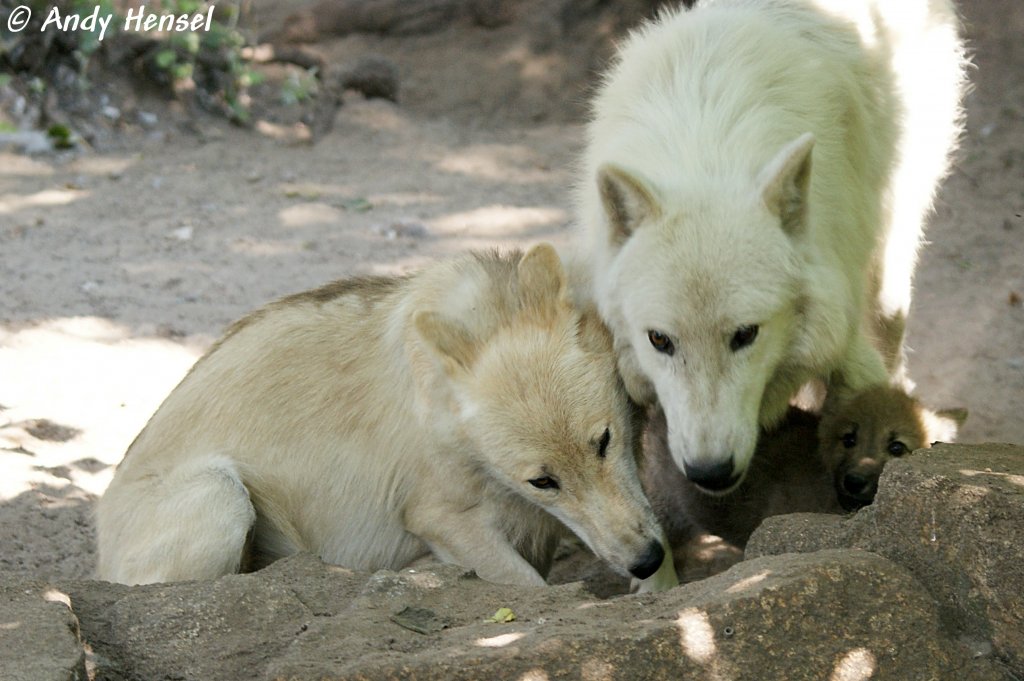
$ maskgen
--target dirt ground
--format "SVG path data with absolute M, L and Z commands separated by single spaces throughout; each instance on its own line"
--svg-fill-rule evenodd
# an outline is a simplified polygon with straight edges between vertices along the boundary
M 357 35 L 327 39 L 309 47 L 331 64 L 342 64 L 367 54 L 380 54 L 398 66 L 401 89 L 398 104 L 348 94 L 331 131 L 310 145 L 292 141 L 288 126 L 267 123 L 249 131 L 206 119 L 199 128 L 179 126 L 172 105 L 156 100 L 141 103 L 160 123 L 93 150 L 32 156 L 0 150 L 0 570 L 39 577 L 88 577 L 93 572 L 91 509 L 131 440 L 188 367 L 234 318 L 273 298 L 351 274 L 401 272 L 465 248 L 526 245 L 541 240 L 568 243 L 573 163 L 583 144 L 579 115 L 594 63 L 556 45 L 559 33 L 534 16 L 494 30 L 463 21 L 432 35 L 397 37 Z M 971 411 L 960 441 L 1024 442 L 1024 72 L 1024 6 L 1017 0 L 973 0 L 961 3 L 974 60 L 965 136 L 953 173 L 941 190 L 919 266 L 910 328 L 911 372 L 921 397 L 934 407 L 965 406 Z M 292 3 L 257 3 L 256 20 L 273 23 Z

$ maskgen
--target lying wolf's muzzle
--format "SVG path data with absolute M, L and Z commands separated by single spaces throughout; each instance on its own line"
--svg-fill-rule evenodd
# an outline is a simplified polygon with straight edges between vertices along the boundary
M 640 560 L 629 568 L 629 572 L 635 577 L 642 580 L 647 578 L 656 573 L 663 561 L 665 556 L 665 552 L 661 543 L 653 539 Z

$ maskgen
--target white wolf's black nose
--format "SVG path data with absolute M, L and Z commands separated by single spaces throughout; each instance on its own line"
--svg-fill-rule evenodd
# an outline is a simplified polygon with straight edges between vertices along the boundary
M 655 573 L 660 567 L 665 555 L 665 551 L 660 542 L 656 541 L 652 541 L 648 546 L 644 553 L 638 562 L 629 568 L 629 572 L 638 579 L 645 579 Z
M 739 475 L 734 474 L 733 460 L 731 458 L 724 462 L 707 466 L 701 465 L 693 465 L 684 462 L 684 472 L 687 478 L 698 486 L 710 491 L 720 491 L 729 489 L 738 481 Z

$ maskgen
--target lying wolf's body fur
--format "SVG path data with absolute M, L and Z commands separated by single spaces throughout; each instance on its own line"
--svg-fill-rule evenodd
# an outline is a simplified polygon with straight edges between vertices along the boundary
M 702 535 L 711 533 L 741 551 L 754 531 L 766 517 L 797 512 L 837 513 L 854 510 L 873 502 L 879 477 L 888 460 L 929 446 L 934 440 L 952 441 L 967 414 L 963 409 L 932 411 L 900 389 L 888 386 L 873 386 L 840 403 L 831 402 L 822 417 L 791 406 L 779 427 L 762 433 L 746 479 L 728 495 L 710 495 L 703 492 L 679 471 L 669 454 L 664 415 L 654 412 L 644 438 L 643 484 L 675 554 L 675 566 L 681 570 L 686 568 L 688 546 Z
M 443 560 L 471 567 L 483 578 L 504 583 L 543 584 L 564 522 L 619 571 L 645 577 L 661 564 L 660 530 L 636 475 L 639 415 L 617 378 L 610 336 L 595 312 L 581 312 L 567 303 L 563 270 L 552 247 L 542 244 L 525 255 L 469 255 L 436 265 L 408 278 L 355 278 L 274 302 L 235 324 L 171 393 L 127 452 L 98 508 L 99 577 L 112 581 L 138 583 L 213 577 L 239 570 L 248 554 L 259 564 L 305 549 L 329 562 L 361 570 L 401 567 L 430 551 Z
M 705 0 L 689 12 L 671 11 L 629 36 L 594 100 L 577 209 L 594 298 L 613 333 L 626 388 L 639 403 L 659 403 L 667 417 L 669 446 L 677 465 L 708 488 L 723 491 L 739 483 L 752 457 L 760 428 L 777 425 L 799 387 L 811 380 L 827 381 L 830 393 L 847 394 L 890 380 L 904 385 L 903 332 L 921 229 L 959 131 L 964 62 L 956 17 L 949 0 Z

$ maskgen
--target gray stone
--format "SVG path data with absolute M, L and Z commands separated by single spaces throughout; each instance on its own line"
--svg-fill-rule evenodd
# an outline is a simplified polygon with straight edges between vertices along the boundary
M 309 555 L 291 557 L 255 574 L 229 576 L 213 581 L 132 587 L 83 580 L 66 585 L 86 642 L 93 648 L 96 679 L 192 680 L 283 679 L 295 680 L 388 679 L 728 679 L 732 681 L 854 679 L 993 681 L 1005 678 L 987 656 L 975 657 L 980 641 L 953 638 L 941 628 L 936 602 L 906 570 L 877 555 L 856 549 L 764 557 L 746 561 L 719 575 L 663 593 L 599 600 L 577 583 L 531 589 L 490 584 L 457 566 L 431 565 L 396 572 L 360 573 L 325 565 Z M 499 608 L 510 608 L 516 619 L 500 624 L 491 619 Z M 423 625 L 410 628 L 397 621 L 412 614 Z
M 68 594 L 44 582 L 9 582 L 4 579 L 0 589 L 0 677 L 5 681 L 82 681 L 86 680 L 85 652 L 80 639 L 78 622 L 71 610 Z
M 937 600 L 944 623 L 976 641 L 989 641 L 995 653 L 1019 676 L 1024 675 L 1024 565 L 1020 535 L 1024 526 L 1024 447 L 1000 444 L 969 445 L 941 445 L 889 463 L 883 474 L 875 502 L 848 519 L 803 515 L 768 518 L 749 541 L 747 557 L 845 547 L 854 547 L 876 552 L 907 568 Z

